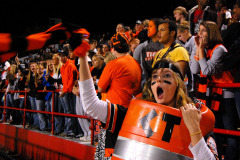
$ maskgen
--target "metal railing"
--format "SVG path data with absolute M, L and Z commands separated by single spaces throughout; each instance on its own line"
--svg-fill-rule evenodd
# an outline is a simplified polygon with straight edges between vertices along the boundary
M 26 112 L 32 112 L 39 113 L 50 114 L 52 119 L 50 122 L 52 125 L 52 129 L 51 134 L 54 134 L 54 116 L 61 116 L 77 118 L 81 118 L 88 119 L 91 121 L 91 125 L 89 128 L 91 131 L 91 145 L 95 144 L 94 143 L 94 136 L 95 124 L 95 120 L 87 116 L 73 114 L 69 114 L 63 113 L 54 112 L 54 97 L 55 93 L 59 92 L 59 90 L 50 91 L 48 90 L 42 90 L 37 92 L 52 92 L 52 105 L 51 112 L 46 111 L 42 111 L 36 110 L 26 109 L 27 103 L 27 91 L 8 91 L 11 93 L 22 93 L 26 94 L 24 96 L 25 99 L 24 104 L 24 108 L 7 107 L 6 104 L 7 97 L 6 94 L 8 93 L 5 93 L 4 106 L 0 106 L 0 108 L 3 108 L 4 122 L 6 121 L 6 109 L 23 111 L 23 126 L 25 129 L 26 119 Z M 214 128 L 213 132 L 215 133 L 228 135 L 239 136 L 240 136 L 240 131 L 230 130 L 215 128 Z M 240 88 L 240 83 L 229 83 L 213 84 L 214 83 L 208 85 L 212 87 L 223 88 Z
M 210 87 L 223 88 L 240 88 L 240 83 L 210 83 L 209 85 Z M 213 132 L 215 133 L 228 135 L 239 136 L 240 136 L 240 131 L 230 130 L 215 128 L 214 128 Z
M 54 112 L 55 94 L 59 92 L 59 90 L 49 91 L 51 90 L 40 90 L 37 92 L 51 92 L 52 94 L 52 99 L 51 112 L 47 111 L 42 111 L 36 110 L 26 109 L 27 105 L 27 91 L 9 91 L 9 93 L 24 93 L 24 108 L 8 107 L 6 106 L 7 96 L 8 93 L 5 93 L 4 106 L 0 106 L 0 108 L 3 108 L 3 115 L 4 117 L 3 122 L 6 122 L 6 109 L 23 111 L 23 117 L 22 115 L 23 122 L 23 126 L 25 129 L 26 121 L 26 112 L 30 112 L 47 114 L 51 115 L 51 120 L 50 122 L 52 127 L 51 129 L 51 133 L 53 136 L 54 132 L 54 116 L 61 116 L 74 118 L 78 118 L 89 119 L 91 122 L 91 124 L 89 128 L 91 131 L 91 145 L 94 145 L 94 136 L 95 124 L 95 120 L 90 117 L 82 115 L 72 114 L 68 114 L 64 113 Z

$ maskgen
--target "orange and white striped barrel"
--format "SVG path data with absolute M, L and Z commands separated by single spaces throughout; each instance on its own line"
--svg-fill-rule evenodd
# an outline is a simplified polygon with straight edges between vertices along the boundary
M 156 159 L 167 160 L 188 160 L 193 159 L 193 156 L 188 148 L 191 142 L 189 133 L 186 127 L 182 118 L 181 111 L 177 109 L 170 107 L 154 103 L 141 100 L 133 99 L 130 104 L 117 140 L 114 151 L 112 159 L 131 159 L 152 160 Z M 215 118 L 212 112 L 206 106 L 202 105 L 201 107 L 202 117 L 200 124 L 201 129 L 203 136 L 213 131 L 215 120 Z

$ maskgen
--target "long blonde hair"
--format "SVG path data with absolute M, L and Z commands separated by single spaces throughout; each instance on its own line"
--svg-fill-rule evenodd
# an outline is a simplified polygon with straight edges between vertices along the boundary
M 30 78 L 33 73 L 32 73 L 31 69 L 27 69 L 29 70 L 26 80 L 26 83 L 29 83 L 30 82 Z M 37 63 L 33 62 L 30 64 L 30 68 L 32 64 L 33 65 L 36 65 L 37 68 Z M 36 69 L 35 72 L 34 74 L 36 74 Z
M 17 65 L 13 64 L 10 65 L 10 70 L 7 70 L 7 73 L 12 74 L 14 74 L 14 76 L 17 72 Z
M 180 107 L 186 105 L 184 104 L 192 103 L 193 105 L 192 99 L 188 97 L 187 92 L 187 90 L 184 82 L 179 75 L 174 72 L 173 71 L 174 78 L 177 84 L 177 87 L 175 93 L 175 103 L 174 108 L 175 108 L 179 109 Z M 152 76 L 150 76 L 150 77 L 146 83 L 145 83 L 142 94 L 142 99 L 147 101 L 156 102 L 151 88 L 151 84 Z M 174 63 L 168 60 L 165 59 L 163 60 L 173 64 Z M 175 65 L 175 68 L 176 66 L 179 70 L 179 67 Z M 155 69 L 153 72 L 156 71 Z M 162 61 L 161 59 L 160 61 Z
M 52 62 L 51 58 L 50 60 L 47 60 L 46 70 L 46 74 L 52 74 L 54 71 L 54 67 L 52 72 L 50 69 L 50 66 Z M 53 64 L 53 66 L 54 66 L 54 65 Z
M 61 60 L 60 62 L 60 58 L 58 54 L 54 54 L 52 58 L 56 57 L 58 60 L 58 65 L 57 66 L 53 65 L 53 75 L 56 74 L 58 74 L 62 65 Z

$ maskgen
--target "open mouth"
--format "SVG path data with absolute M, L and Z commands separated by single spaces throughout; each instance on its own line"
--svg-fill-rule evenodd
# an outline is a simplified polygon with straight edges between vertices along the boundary
M 157 87 L 157 95 L 160 100 L 163 96 L 163 89 L 161 87 Z

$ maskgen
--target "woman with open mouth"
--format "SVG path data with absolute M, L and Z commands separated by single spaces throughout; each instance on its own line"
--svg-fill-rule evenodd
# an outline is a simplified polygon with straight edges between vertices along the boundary
M 189 147 L 194 159 L 198 160 L 213 159 L 218 159 L 217 155 L 217 151 L 214 139 L 211 136 L 207 137 L 206 142 L 205 141 L 200 128 L 200 123 L 202 116 L 201 111 L 196 108 L 195 105 L 187 95 L 187 91 L 183 79 L 183 77 L 178 67 L 174 65 L 171 61 L 164 59 L 155 63 L 154 67 L 153 67 L 151 76 L 145 84 L 143 91 L 142 98 L 144 100 L 153 102 L 175 108 L 180 109 L 182 113 L 183 120 L 189 132 L 191 139 L 191 143 Z M 79 84 L 80 92 L 84 107 L 85 111 L 89 115 L 93 118 L 101 121 L 103 126 L 113 132 L 117 138 L 112 141 L 116 141 L 124 119 L 127 112 L 126 108 L 119 105 L 113 104 L 101 100 L 97 97 L 88 65 L 87 58 L 84 53 L 77 53 L 78 56 L 80 56 L 80 79 Z M 208 147 L 209 145 L 211 149 Z

